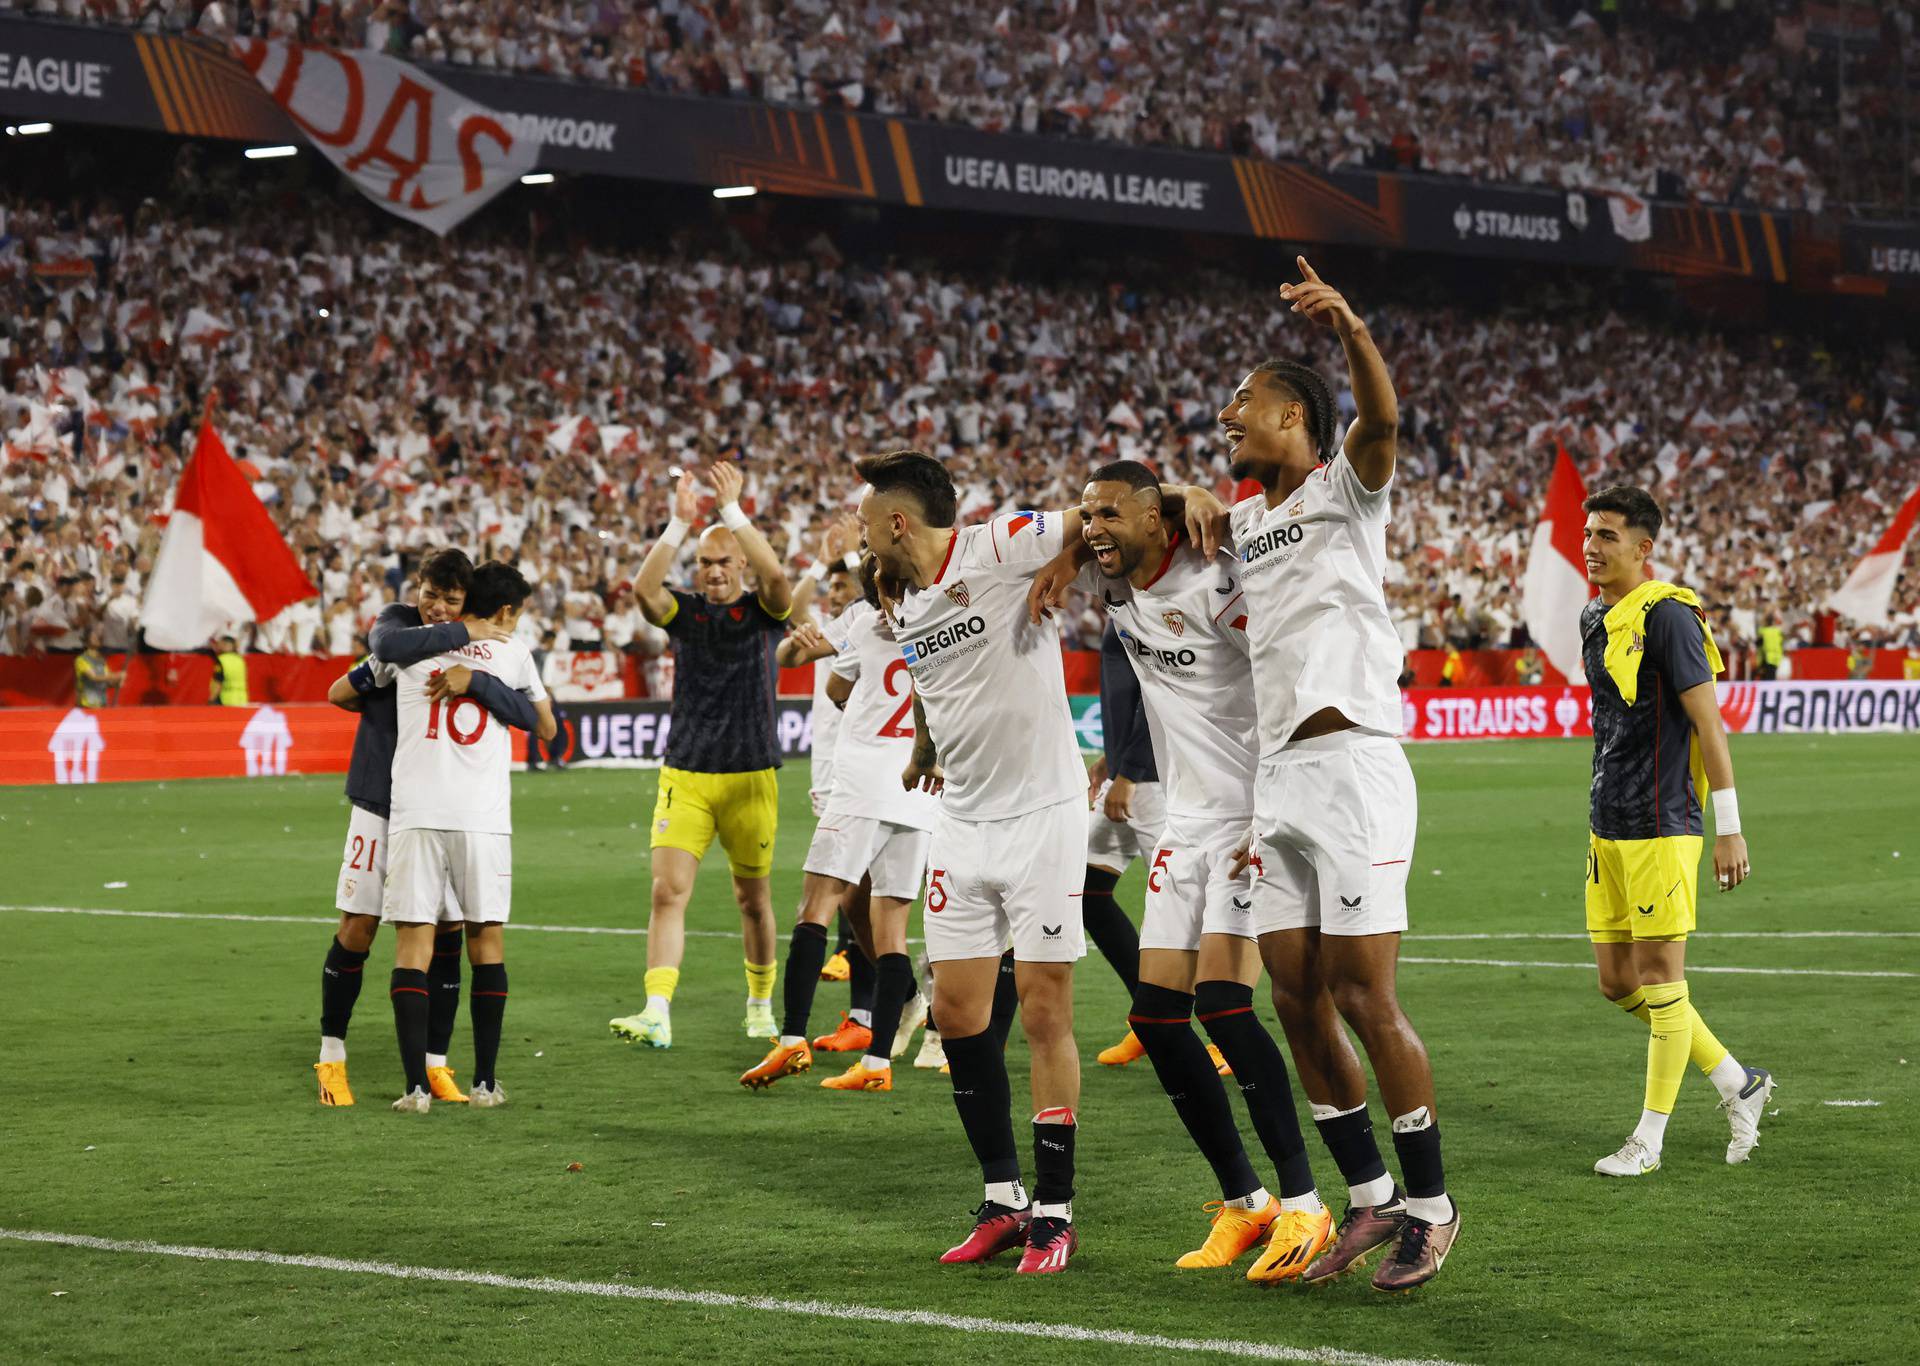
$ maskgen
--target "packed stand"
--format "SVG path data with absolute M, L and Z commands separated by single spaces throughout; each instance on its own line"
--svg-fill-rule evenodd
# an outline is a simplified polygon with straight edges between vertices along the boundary
M 1606 23 L 1566 0 L 1466 0 L 1424 6 L 1395 0 L 1229 6 L 1201 0 L 1132 5 L 1029 1 L 995 7 L 972 0 L 842 3 L 831 0 L 739 0 L 735 3 L 459 0 L 0 0 L 0 9 L 224 36 L 237 32 L 373 49 L 416 61 L 699 95 L 850 108 L 1007 130 L 1220 150 L 1314 164 L 1425 171 L 1491 182 L 1564 186 L 1818 211 L 1830 200 L 1835 170 L 1854 194 L 1895 194 L 1903 185 L 1860 168 L 1896 163 L 1885 136 L 1899 99 L 1892 53 L 1914 40 L 1912 16 L 1892 6 L 1886 42 L 1857 47 L 1851 83 L 1836 68 L 1822 23 L 1800 3 L 1708 7 L 1689 0 L 1595 7 Z
M 104 208 L 79 221 L 47 202 L 7 203 L 0 247 L 1 649 L 73 650 L 94 630 L 109 649 L 134 644 L 142 585 L 211 384 L 219 428 L 321 592 L 253 632 L 255 650 L 349 654 L 400 587 L 409 555 L 446 543 L 517 560 L 538 589 L 522 624 L 533 643 L 658 651 L 627 586 L 666 515 L 674 467 L 740 458 L 750 506 L 790 564 L 804 568 L 854 491 L 849 458 L 913 444 L 953 467 L 967 517 L 1074 500 L 1089 467 L 1116 456 L 1151 459 L 1170 475 L 1231 487 L 1214 416 L 1260 337 L 1343 376 L 1335 346 L 1245 279 L 1198 271 L 1175 286 L 1084 272 L 1079 284 L 844 262 L 825 239 L 778 260 L 704 231 L 659 254 L 578 249 L 541 258 L 478 234 L 445 245 L 363 208 L 302 201 L 303 235 L 289 247 L 284 201 L 236 197 L 225 227 L 172 215 L 150 200 L 129 218 Z M 1388 305 L 1350 287 L 1392 367 L 1402 402 L 1402 460 L 1389 587 L 1407 645 L 1498 645 L 1518 638 L 1521 575 L 1558 439 L 1580 459 L 1589 487 L 1623 478 L 1655 486 L 1673 516 L 1660 567 L 1696 587 L 1750 640 L 1749 614 L 1775 617 L 1807 640 L 1824 597 L 1868 548 L 1919 478 L 1914 355 L 1903 347 L 1850 355 L 1801 337 L 1683 331 L 1617 316 L 1573 282 L 1518 313 Z M 1920 623 L 1920 575 L 1909 574 L 1892 640 Z M 1098 635 L 1090 614 L 1076 624 L 1083 645 Z

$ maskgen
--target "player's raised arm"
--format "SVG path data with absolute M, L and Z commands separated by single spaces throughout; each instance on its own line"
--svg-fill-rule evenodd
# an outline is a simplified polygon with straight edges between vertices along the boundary
M 779 642 L 775 650 L 776 662 L 783 668 L 796 667 L 835 655 L 837 651 L 818 626 L 808 621 L 797 626 Z
M 635 596 L 646 619 L 655 626 L 665 626 L 674 616 L 676 609 L 675 600 L 665 587 L 666 579 L 698 513 L 698 480 L 690 469 L 681 474 L 676 485 L 673 516 L 667 528 L 651 548 L 642 563 L 634 585 Z
M 1296 259 L 1305 278 L 1301 283 L 1281 287 L 1281 297 L 1292 304 L 1292 311 L 1332 328 L 1342 343 L 1350 372 L 1350 387 L 1356 403 L 1356 416 L 1349 428 L 1343 449 L 1363 485 L 1374 492 L 1384 487 L 1393 475 L 1396 460 L 1398 418 L 1397 401 L 1388 370 L 1367 328 L 1339 292 L 1323 282 L 1303 255 Z
M 1717 886 L 1724 892 L 1740 885 L 1751 873 L 1746 841 L 1741 833 L 1730 748 L 1719 707 L 1715 685 L 1710 679 L 1678 694 L 1680 702 L 1694 728 L 1699 744 L 1715 814 L 1714 866 Z
M 758 600 L 768 613 L 777 619 L 783 619 L 791 612 L 793 603 L 792 587 L 776 554 L 764 536 L 755 528 L 738 503 L 744 480 L 739 468 L 730 462 L 722 462 L 708 468 L 707 481 L 716 494 L 718 514 L 722 522 L 736 537 L 744 559 L 759 581 Z

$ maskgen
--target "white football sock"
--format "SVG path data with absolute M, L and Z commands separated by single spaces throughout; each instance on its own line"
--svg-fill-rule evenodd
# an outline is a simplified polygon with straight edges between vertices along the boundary
M 1228 1199 L 1223 1202 L 1225 1206 L 1252 1212 L 1257 1212 L 1264 1209 L 1272 1198 L 1269 1192 L 1262 1186 L 1258 1186 L 1250 1193 L 1237 1199 Z
M 1072 1206 L 1070 1201 L 1061 1203 L 1035 1204 L 1033 1208 L 1035 1218 L 1053 1218 L 1072 1222 Z
M 427 1068 L 447 1067 L 447 1056 L 429 1053 L 425 1055 Z
M 770 1008 L 771 1004 L 771 997 L 765 998 L 756 997 L 749 995 L 746 999 L 747 1007 L 750 1009 L 757 1006 L 765 1006 Z
M 850 1009 L 849 1017 L 853 1023 L 870 1029 L 872 1023 L 871 1010 L 866 1008 Z
M 1663 1145 L 1664 1133 L 1670 1115 L 1650 1110 L 1643 1109 L 1642 1116 L 1632 1136 L 1641 1140 L 1653 1154 L 1658 1155 Z
M 662 1015 L 670 1014 L 671 1002 L 666 996 L 658 995 L 648 995 L 645 1009 L 656 1011 Z
M 1281 1205 L 1283 1212 L 1302 1212 L 1317 1213 L 1325 1208 L 1316 1190 L 1297 1196 L 1281 1196 Z
M 1730 1053 L 1709 1072 L 1709 1079 L 1724 1100 L 1736 1099 L 1747 1081 L 1746 1069 Z
M 1390 1174 L 1382 1175 L 1359 1185 L 1349 1187 L 1349 1202 L 1356 1208 L 1379 1206 L 1390 1200 L 1394 1192 L 1394 1183 Z
M 1027 1208 L 1029 1199 L 1022 1182 L 1017 1179 L 1009 1182 L 990 1182 L 985 1184 L 985 1199 L 990 1202 L 1017 1210 Z
M 861 1064 L 867 1071 L 872 1072 L 885 1071 L 890 1069 L 891 1059 L 887 1057 L 881 1057 L 871 1054 L 867 1054 L 862 1057 Z
M 806 1042 L 804 1036 L 798 1036 L 782 1034 L 779 1039 L 780 1046 L 785 1047 L 792 1047 Z
M 1437 1226 L 1450 1222 L 1454 1216 L 1454 1206 L 1449 1196 L 1444 1193 L 1433 1197 L 1408 1197 L 1406 1201 L 1406 1211 L 1409 1216 Z
M 347 1058 L 345 1043 L 343 1038 L 322 1035 L 318 1061 L 324 1063 L 345 1062 Z

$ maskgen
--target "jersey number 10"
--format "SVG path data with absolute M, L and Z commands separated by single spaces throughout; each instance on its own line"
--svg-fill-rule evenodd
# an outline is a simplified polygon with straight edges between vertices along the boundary
M 447 734 L 455 743 L 464 746 L 474 744 L 485 732 L 489 715 L 484 706 L 468 695 L 462 694 L 454 696 L 445 707 L 445 721 Z M 441 699 L 435 698 L 430 704 L 426 738 L 437 739 L 440 733 L 443 705 Z M 477 722 L 470 731 L 462 731 L 460 723 L 462 703 L 470 706 L 477 716 Z

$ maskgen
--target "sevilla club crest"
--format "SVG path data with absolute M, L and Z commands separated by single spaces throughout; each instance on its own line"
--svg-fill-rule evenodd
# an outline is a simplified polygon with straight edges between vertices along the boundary
M 970 595 L 966 584 L 963 579 L 949 586 L 944 590 L 947 597 L 958 607 L 965 609 L 970 606 Z
M 1177 637 L 1184 636 L 1184 614 L 1176 609 L 1163 612 L 1162 617 L 1164 623 Z

